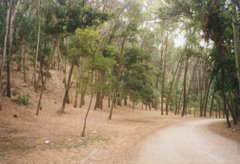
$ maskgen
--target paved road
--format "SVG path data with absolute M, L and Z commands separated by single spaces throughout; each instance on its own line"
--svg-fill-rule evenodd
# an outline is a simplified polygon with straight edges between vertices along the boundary
M 169 127 L 158 132 L 146 140 L 141 147 L 138 156 L 137 163 L 140 164 L 240 164 L 240 143 L 230 140 L 213 133 L 205 127 L 209 124 L 218 121 L 214 119 L 208 119 L 204 120 L 196 120 L 190 121 Z

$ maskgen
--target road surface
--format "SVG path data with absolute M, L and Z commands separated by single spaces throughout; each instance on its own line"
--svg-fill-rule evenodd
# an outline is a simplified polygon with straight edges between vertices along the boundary
M 227 139 L 212 132 L 207 129 L 207 125 L 214 122 L 219 121 L 214 119 L 208 119 L 204 120 L 196 120 L 190 121 L 169 127 L 158 132 L 152 136 L 147 139 L 140 148 L 137 158 L 137 163 L 140 164 L 240 164 L 240 143 Z

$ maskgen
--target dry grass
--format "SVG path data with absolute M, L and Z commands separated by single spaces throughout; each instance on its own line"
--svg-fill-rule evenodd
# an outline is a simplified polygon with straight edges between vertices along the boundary
M 89 116 L 87 125 L 86 138 L 80 136 L 83 124 L 83 120 L 90 97 L 86 97 L 86 105 L 82 108 L 73 108 L 71 104 L 66 106 L 65 114 L 60 117 L 56 112 L 60 109 L 64 90 L 64 86 L 61 75 L 58 72 L 52 71 L 52 78 L 47 85 L 47 89 L 43 96 L 43 108 L 39 116 L 35 116 L 36 107 L 38 100 L 39 93 L 33 93 L 33 88 L 30 83 L 31 73 L 28 74 L 28 83 L 24 83 L 19 74 L 13 71 L 13 89 L 23 94 L 28 94 L 30 97 L 30 104 L 27 106 L 17 104 L 13 101 L 8 99 L 4 99 L 4 110 L 0 112 L 0 163 L 22 163 L 26 164 L 31 163 L 119 163 L 133 163 L 135 156 L 135 152 L 144 139 L 156 131 L 169 125 L 192 118 L 191 116 L 183 118 L 171 114 L 168 116 L 161 116 L 161 111 L 146 111 L 140 110 L 142 105 L 136 106 L 136 110 L 133 110 L 128 107 L 120 107 L 114 109 L 113 118 L 110 122 L 108 119 L 109 109 L 106 101 L 102 110 L 91 110 Z M 75 94 L 71 92 L 72 98 Z M 12 116 L 17 114 L 17 118 Z
M 224 121 L 222 122 L 220 122 L 209 125 L 209 128 L 213 131 L 223 136 L 237 141 L 240 142 L 240 124 L 236 125 L 237 126 L 233 126 L 229 128 L 228 129 L 226 122 Z M 232 123 L 231 123 L 232 125 L 234 124 Z

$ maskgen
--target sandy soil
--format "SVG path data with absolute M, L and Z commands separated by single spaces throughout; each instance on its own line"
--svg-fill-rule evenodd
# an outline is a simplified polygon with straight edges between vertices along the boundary
M 69 163 L 135 163 L 136 153 L 143 140 L 153 133 L 166 126 L 193 118 L 190 116 L 182 119 L 181 117 L 172 115 L 168 116 L 161 116 L 159 111 L 142 111 L 140 106 L 136 106 L 136 110 L 132 110 L 128 107 L 121 107 L 114 109 L 113 120 L 109 122 L 108 117 L 109 110 L 105 104 L 104 109 L 95 111 L 91 110 L 88 121 L 87 129 L 85 138 L 80 137 L 83 124 L 83 120 L 86 110 L 86 106 L 82 108 L 74 108 L 69 104 L 66 109 L 66 113 L 61 117 L 55 113 L 60 109 L 64 90 L 62 81 L 62 77 L 59 73 L 52 71 L 52 78 L 47 84 L 47 89 L 44 94 L 43 99 L 43 108 L 39 116 L 35 116 L 36 107 L 38 99 L 39 93 L 32 93 L 33 89 L 30 82 L 24 83 L 21 79 L 21 75 L 14 73 L 13 90 L 23 94 L 29 94 L 31 98 L 29 106 L 18 105 L 12 100 L 4 99 L 4 110 L 0 112 L 0 163 L 3 164 L 7 163 L 12 164 L 29 164 L 56 163 L 60 164 Z M 31 79 L 31 75 L 29 72 L 28 79 Z M 88 96 L 85 103 L 88 104 Z M 17 118 L 12 116 L 17 114 Z
M 146 139 L 146 140 L 142 145 L 139 152 L 138 157 L 137 163 L 142 164 L 151 164 L 155 163 L 170 164 L 188 164 L 192 163 L 197 164 L 234 164 L 240 164 L 240 142 L 234 141 L 221 136 L 214 133 L 208 130 L 208 125 L 214 123 L 221 121 L 222 120 L 208 119 L 203 120 L 193 120 L 178 124 L 172 126 L 159 131 L 152 136 Z
M 233 121 L 232 123 L 232 127 L 228 128 L 226 122 L 224 118 L 221 122 L 214 123 L 209 125 L 209 129 L 227 138 L 229 138 L 237 141 L 240 142 L 240 124 L 234 126 Z

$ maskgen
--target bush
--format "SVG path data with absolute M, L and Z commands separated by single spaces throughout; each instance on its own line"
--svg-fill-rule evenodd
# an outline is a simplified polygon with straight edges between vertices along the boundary
M 15 101 L 17 102 L 15 103 L 26 105 L 28 105 L 30 101 L 29 102 L 30 98 L 29 95 L 18 95 Z

